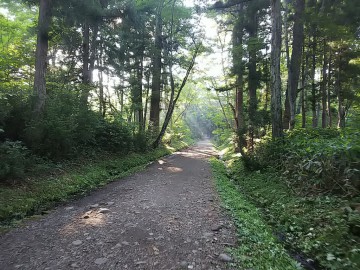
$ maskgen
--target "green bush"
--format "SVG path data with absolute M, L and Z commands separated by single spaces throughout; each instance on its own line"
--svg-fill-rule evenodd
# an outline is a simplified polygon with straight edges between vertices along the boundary
M 76 99 L 72 93 L 57 93 L 56 95 L 52 95 L 48 98 L 43 116 L 41 119 L 29 121 L 24 131 L 24 138 L 26 143 L 33 152 L 39 155 L 48 157 L 54 159 L 59 159 L 67 157 L 73 154 L 77 148 L 77 143 L 76 141 L 77 137 L 79 113 L 77 108 Z
M 125 123 L 114 122 L 110 122 L 102 120 L 98 124 L 95 131 L 95 142 L 97 147 L 103 150 L 111 152 L 128 153 L 133 147 L 133 139 L 132 135 L 131 130 Z
M 228 175 L 236 181 L 240 192 L 262 209 L 261 212 L 269 223 L 274 227 L 274 231 L 287 246 L 296 251 L 300 250 L 307 256 L 318 261 L 323 269 L 352 270 L 359 269 L 360 261 L 360 243 L 359 239 L 360 233 L 360 203 L 349 203 L 349 201 L 339 197 L 330 195 L 306 196 L 294 193 L 292 189 L 287 186 L 281 178 L 280 173 L 267 170 L 262 171 L 250 172 L 245 169 L 241 160 L 235 159 L 230 162 L 227 171 Z
M 28 162 L 29 150 L 19 141 L 6 141 L 0 144 L 0 182 L 9 178 L 21 178 L 24 176 L 26 167 L 28 166 Z
M 133 146 L 135 152 L 145 152 L 149 150 L 150 150 L 150 143 L 151 141 L 150 136 L 150 132 L 138 132 L 136 133 L 135 134 L 133 140 L 134 141 Z
M 77 156 L 85 153 L 91 150 L 112 152 L 127 153 L 133 149 L 133 136 L 130 127 L 125 123 L 104 119 L 99 113 L 85 109 L 80 109 L 78 97 L 74 94 L 69 92 L 51 94 L 47 102 L 43 117 L 39 120 L 30 122 L 25 129 L 25 140 L 30 149 L 36 154 L 57 160 Z
M 268 139 L 263 141 L 250 156 L 249 158 L 244 159 L 245 164 L 248 169 L 257 170 L 264 168 L 272 168 L 282 172 L 289 186 L 297 189 L 305 193 L 316 193 L 331 192 L 348 196 L 353 196 L 359 194 L 360 182 L 359 183 L 360 157 L 360 139 L 359 132 L 351 132 L 347 130 L 342 132 L 332 129 L 301 129 L 289 132 L 283 139 L 274 140 Z

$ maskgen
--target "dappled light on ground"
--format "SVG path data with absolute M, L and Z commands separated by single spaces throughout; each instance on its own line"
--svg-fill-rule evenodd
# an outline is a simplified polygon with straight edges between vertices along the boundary
M 194 159 L 200 158 L 200 159 L 204 158 L 208 158 L 214 156 L 215 154 L 214 150 L 212 149 L 199 150 L 195 148 L 190 152 L 184 151 L 176 153 L 178 155 L 185 156 L 183 157 L 196 158 Z
M 169 172 L 175 173 L 182 172 L 183 170 L 182 168 L 170 166 L 171 167 L 166 167 L 166 168 L 165 170 Z
M 103 226 L 106 224 L 107 218 L 105 214 L 100 213 L 96 210 L 91 210 L 76 216 L 67 224 L 60 229 L 60 234 L 63 235 L 69 235 L 77 233 L 80 228 L 87 227 L 98 227 Z

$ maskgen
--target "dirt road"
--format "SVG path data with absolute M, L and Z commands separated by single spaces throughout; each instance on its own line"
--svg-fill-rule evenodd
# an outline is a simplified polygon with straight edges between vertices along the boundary
M 222 209 L 212 181 L 210 167 L 207 161 L 214 152 L 210 143 L 205 141 L 186 150 L 179 152 L 153 163 L 143 171 L 110 184 L 86 197 L 55 209 L 49 214 L 38 220 L 26 222 L 22 227 L 14 229 L 0 237 L 0 270 L 17 269 L 55 270 L 62 269 L 135 269 L 234 269 L 225 262 L 228 258 L 226 248 L 235 244 L 235 228 Z

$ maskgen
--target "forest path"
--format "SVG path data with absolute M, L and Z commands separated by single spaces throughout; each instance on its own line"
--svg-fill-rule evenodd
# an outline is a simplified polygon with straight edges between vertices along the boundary
M 228 269 L 225 262 L 227 256 L 222 256 L 228 246 L 234 245 L 236 240 L 235 228 L 220 206 L 219 199 L 212 180 L 210 166 L 207 159 L 216 153 L 209 141 L 203 141 L 192 147 L 159 160 L 150 165 L 143 171 L 110 184 L 86 197 L 57 208 L 42 219 L 26 222 L 22 227 L 14 229 L 0 237 L 0 270 L 17 269 L 55 270 L 62 269 L 128 269 L 132 270 L 141 269 Z

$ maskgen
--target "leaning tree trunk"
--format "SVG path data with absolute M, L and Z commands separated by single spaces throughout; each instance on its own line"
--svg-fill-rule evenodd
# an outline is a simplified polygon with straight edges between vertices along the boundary
M 34 99 L 33 108 L 34 118 L 40 117 L 44 109 L 46 98 L 46 78 L 47 60 L 49 37 L 49 31 L 51 20 L 51 16 L 52 0 L 40 0 L 39 14 L 38 21 L 37 43 L 36 48 L 35 73 L 34 82 Z
M 153 148 L 157 148 L 159 145 L 165 133 L 172 116 L 177 102 L 179 98 L 182 91 L 186 84 L 190 74 L 195 64 L 196 58 L 198 54 L 201 45 L 197 45 L 190 64 L 183 79 L 175 98 L 174 99 L 175 93 L 175 85 L 172 72 L 172 68 L 170 66 L 170 70 L 171 92 L 171 96 L 170 100 L 169 107 L 166 114 L 165 119 L 159 134 L 153 144 Z
M 295 126 L 296 102 L 297 96 L 297 92 L 299 80 L 302 54 L 304 35 L 304 28 L 303 15 L 305 7 L 305 0 L 296 0 L 295 7 L 294 22 L 293 33 L 293 37 L 292 52 L 290 64 L 288 72 L 288 96 L 290 113 L 289 130 L 293 129 Z
M 281 0 L 271 0 L 271 12 L 272 26 L 271 49 L 272 47 L 271 56 L 271 103 L 272 125 L 272 138 L 278 138 L 283 136 L 282 123 L 282 116 L 281 93 L 281 77 L 280 68 L 281 46 L 282 40 L 281 33 L 282 35 L 281 12 Z
M 157 148 L 159 145 L 163 137 L 170 122 L 177 102 L 180 96 L 182 91 L 186 84 L 189 76 L 195 64 L 196 58 L 200 49 L 200 45 L 196 46 L 191 62 L 188 68 L 177 93 L 175 97 L 175 84 L 173 74 L 173 47 L 172 47 L 174 35 L 173 36 L 174 24 L 174 12 L 175 8 L 176 0 L 173 0 L 172 7 L 172 17 L 170 27 L 170 47 L 166 49 L 168 49 L 170 54 L 169 65 L 169 72 L 171 92 L 170 97 L 169 105 L 162 127 L 156 139 L 152 144 L 153 148 Z

